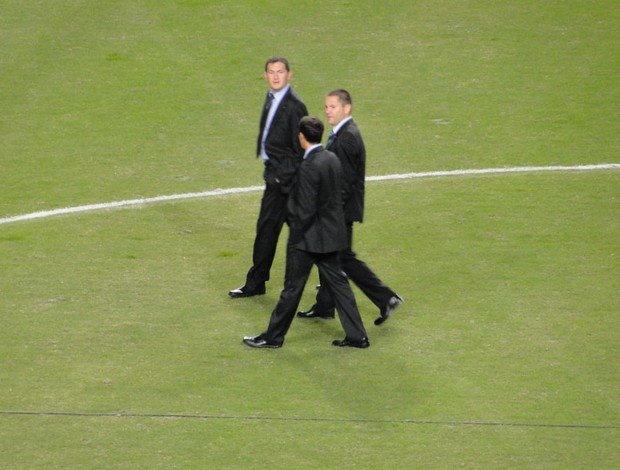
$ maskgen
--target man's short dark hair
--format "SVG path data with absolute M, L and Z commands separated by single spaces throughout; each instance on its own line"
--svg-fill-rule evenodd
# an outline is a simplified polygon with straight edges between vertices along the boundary
M 347 90 L 343 89 L 336 89 L 331 91 L 326 95 L 329 96 L 336 96 L 343 105 L 352 105 L 352 99 L 350 94 Z
M 280 56 L 275 56 L 268 59 L 265 64 L 265 73 L 267 70 L 269 65 L 275 63 L 279 62 L 284 64 L 287 71 L 290 71 L 289 61 L 285 58 Z
M 318 117 L 314 116 L 306 116 L 301 119 L 299 125 L 299 130 L 304 136 L 307 141 L 312 144 L 316 144 L 321 142 L 324 130 L 324 125 Z

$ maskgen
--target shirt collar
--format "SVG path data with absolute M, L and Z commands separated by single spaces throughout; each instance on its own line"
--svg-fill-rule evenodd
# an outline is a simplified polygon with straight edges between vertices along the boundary
M 310 153 L 318 147 L 321 147 L 321 144 L 319 143 L 317 144 L 315 144 L 311 147 L 306 150 L 304 155 L 303 157 L 304 161 Z
M 344 119 L 334 127 L 333 126 L 332 132 L 333 134 L 337 134 L 340 129 L 348 122 L 351 120 L 352 120 L 352 116 L 348 116 L 350 117 Z
M 274 97 L 274 101 L 277 103 L 281 101 L 281 100 L 286 94 L 290 88 L 290 84 L 289 84 L 280 90 L 276 91 L 270 90 L 270 91 Z

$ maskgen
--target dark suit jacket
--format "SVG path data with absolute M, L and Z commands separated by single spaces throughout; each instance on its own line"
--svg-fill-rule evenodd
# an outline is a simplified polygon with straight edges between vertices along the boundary
M 335 153 L 338 157 L 341 163 L 343 170 L 343 195 L 345 218 L 348 223 L 363 221 L 365 184 L 365 169 L 366 153 L 364 143 L 359 129 L 353 120 L 346 122 L 334 137 L 327 149 Z
M 341 165 L 336 155 L 326 150 L 321 146 L 313 150 L 301 164 L 296 181 L 288 202 L 290 229 L 290 236 L 289 241 L 295 248 L 314 253 L 330 253 L 342 250 L 347 246 L 347 239 L 342 200 L 342 172 Z
M 308 114 L 306 106 L 291 87 L 283 98 L 272 120 L 265 143 L 266 152 L 270 159 L 266 164 L 265 178 L 268 184 L 275 184 L 277 179 L 282 187 L 283 191 L 288 192 L 292 183 L 293 178 L 301 162 L 304 152 L 299 143 L 299 120 Z M 263 129 L 259 129 L 257 152 L 260 153 L 260 141 Z

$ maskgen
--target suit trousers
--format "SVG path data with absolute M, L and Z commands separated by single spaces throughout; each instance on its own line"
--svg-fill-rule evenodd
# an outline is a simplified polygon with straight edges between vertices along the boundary
M 357 306 L 353 292 L 341 268 L 338 252 L 322 254 L 312 253 L 296 248 L 288 243 L 287 248 L 286 267 L 284 287 L 277 304 L 271 315 L 268 329 L 260 335 L 266 340 L 282 344 L 294 318 L 310 273 L 313 265 L 316 264 L 324 281 L 323 288 L 329 291 L 338 311 L 339 319 L 344 330 L 347 338 L 357 341 L 367 337 Z
M 259 214 L 256 227 L 256 235 L 253 248 L 253 264 L 246 276 L 246 287 L 250 290 L 254 290 L 263 285 L 270 279 L 270 271 L 275 255 L 280 234 L 284 223 L 286 219 L 287 209 L 288 194 L 281 192 L 281 185 L 267 182 L 262 198 Z
M 350 280 L 380 309 L 385 307 L 393 296 L 397 296 L 395 292 L 384 284 L 368 266 L 365 262 L 357 258 L 356 254 L 352 249 L 353 227 L 353 223 L 347 223 L 347 248 L 340 252 L 340 257 L 343 270 Z M 335 306 L 334 301 L 328 289 L 323 289 L 323 280 L 320 276 L 321 287 L 317 294 L 315 308 L 317 311 L 322 313 L 331 311 Z

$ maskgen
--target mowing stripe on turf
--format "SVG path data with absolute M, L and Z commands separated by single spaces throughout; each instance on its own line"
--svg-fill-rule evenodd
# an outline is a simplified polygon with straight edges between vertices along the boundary
M 333 418 L 299 417 L 281 417 L 246 415 L 219 415 L 148 413 L 65 412 L 57 411 L 32 411 L 0 410 L 0 415 L 20 415 L 43 416 L 120 418 L 147 418 L 180 419 L 221 420 L 245 420 L 268 421 L 292 421 L 354 423 L 392 423 L 426 425 L 459 426 L 487 426 L 510 427 L 527 427 L 597 429 L 601 430 L 620 429 L 620 425 L 614 424 L 588 424 L 536 423 L 514 422 L 472 421 L 451 421 L 416 419 L 380 419 L 358 418 Z
M 63 215 L 132 206 L 141 206 L 161 202 L 218 196 L 259 191 L 264 190 L 264 185 L 238 188 L 220 189 L 202 192 L 169 195 L 94 204 L 55 209 L 8 217 L 0 218 L 0 225 L 17 222 Z M 377 176 L 366 177 L 366 181 L 379 181 L 435 177 L 449 177 L 471 175 L 500 174 L 511 173 L 561 171 L 584 171 L 620 169 L 620 163 L 600 164 L 569 166 L 547 166 L 539 167 L 533 166 L 498 168 L 440 171 L 435 171 Z

